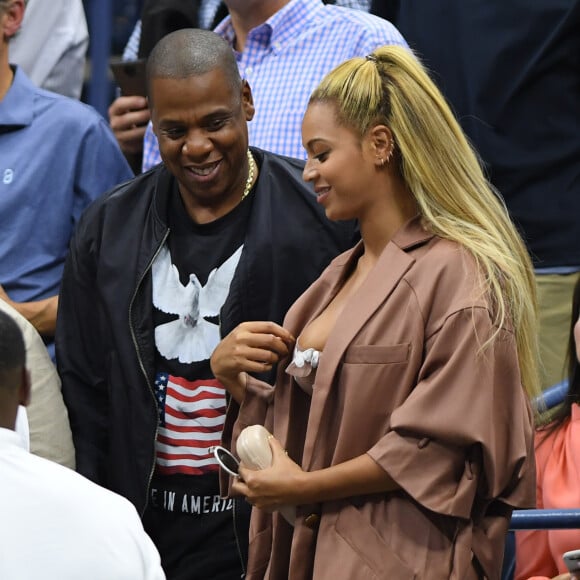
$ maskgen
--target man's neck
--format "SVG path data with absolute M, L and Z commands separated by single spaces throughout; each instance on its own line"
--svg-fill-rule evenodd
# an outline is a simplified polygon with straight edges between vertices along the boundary
M 231 21 L 236 37 L 235 49 L 240 52 L 244 50 L 248 34 L 253 29 L 261 25 L 287 4 L 291 0 L 276 0 L 252 2 L 247 2 L 247 0 L 232 0 L 228 3 Z
M 16 425 L 17 407 L 14 403 L 9 392 L 0 396 L 0 428 L 15 431 Z

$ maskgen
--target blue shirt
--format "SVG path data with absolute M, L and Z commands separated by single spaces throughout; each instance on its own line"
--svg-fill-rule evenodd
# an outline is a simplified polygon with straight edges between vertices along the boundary
M 73 229 L 81 213 L 91 201 L 113 186 L 133 175 L 105 120 L 90 107 L 77 101 L 35 87 L 20 68 L 16 68 L 13 83 L 0 104 L 0 282 L 12 300 L 19 302 L 39 300 L 58 294 L 63 267 Z
M 236 55 L 241 75 L 248 81 L 252 89 L 256 111 L 254 118 L 248 125 L 250 144 L 280 154 L 298 158 L 306 158 L 301 142 L 301 123 L 311 93 L 327 73 L 343 61 L 356 56 L 365 56 L 379 46 L 390 44 L 408 45 L 393 25 L 387 21 L 362 11 L 324 4 L 319 0 L 292 0 L 263 24 L 250 31 L 243 52 Z M 144 143 L 143 169 L 146 170 L 161 161 L 156 140 L 149 124 Z M 235 35 L 230 18 L 228 17 L 214 30 L 234 46 Z

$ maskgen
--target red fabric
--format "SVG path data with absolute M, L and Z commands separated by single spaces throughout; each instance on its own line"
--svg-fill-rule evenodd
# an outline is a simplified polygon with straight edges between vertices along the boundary
M 576 508 L 580 506 L 580 407 L 573 404 L 571 419 L 555 432 L 546 437 L 540 430 L 536 437 L 537 503 L 538 508 L 554 509 L 563 508 Z M 535 530 L 516 532 L 516 563 L 515 580 L 536 580 L 548 578 L 567 572 L 561 555 L 567 551 L 580 548 L 580 530 Z

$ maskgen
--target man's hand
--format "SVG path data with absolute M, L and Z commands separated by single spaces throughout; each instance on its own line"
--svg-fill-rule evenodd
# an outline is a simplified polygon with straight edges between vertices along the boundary
M 147 106 L 147 101 L 145 97 L 137 96 L 120 96 L 111 105 L 108 110 L 110 126 L 115 136 L 122 151 L 127 158 L 134 170 L 141 157 L 143 148 L 143 140 L 146 128 L 150 118 L 150 112 Z
M 41 336 L 50 337 L 54 336 L 56 328 L 56 318 L 58 306 L 58 296 L 54 296 L 49 298 L 37 301 L 19 303 L 12 300 L 0 284 L 0 298 L 6 302 L 16 310 L 34 326 Z

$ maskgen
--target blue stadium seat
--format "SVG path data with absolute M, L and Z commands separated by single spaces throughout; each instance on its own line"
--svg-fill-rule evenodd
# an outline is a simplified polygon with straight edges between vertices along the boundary
M 515 541 L 514 530 L 521 530 L 546 529 L 580 529 L 580 509 L 572 508 L 574 509 L 544 509 L 514 510 L 511 520 L 509 533 L 506 541 L 501 579 L 504 580 L 512 580 L 515 569 Z
M 566 379 L 544 390 L 542 394 L 533 400 L 532 405 L 541 412 L 552 408 L 563 402 L 564 399 L 568 391 L 568 380 Z

